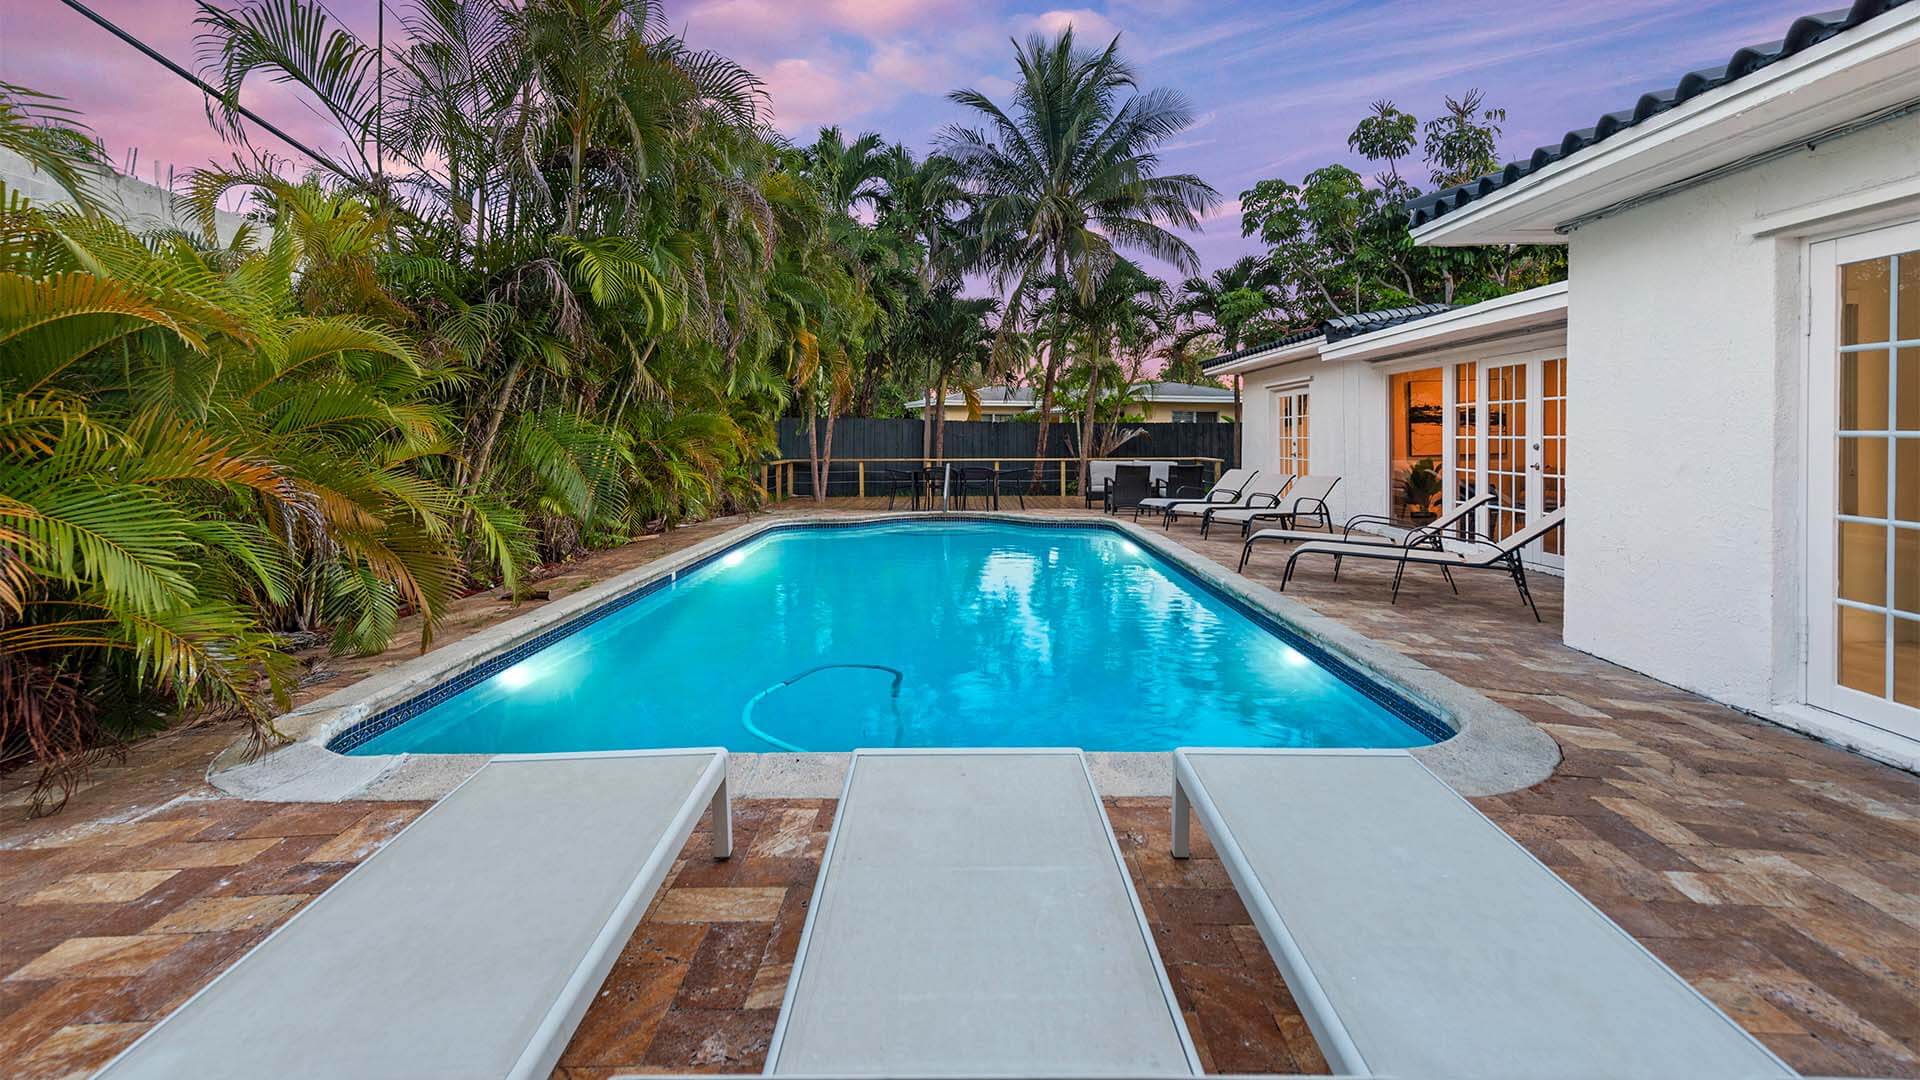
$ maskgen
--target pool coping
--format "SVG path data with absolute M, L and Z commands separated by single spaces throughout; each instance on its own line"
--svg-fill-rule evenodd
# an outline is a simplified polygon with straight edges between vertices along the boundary
M 1408 697 L 1455 732 L 1450 738 L 1409 751 L 1465 796 L 1493 795 L 1528 787 L 1550 776 L 1561 760 L 1557 742 L 1525 717 L 1342 623 L 1229 570 L 1172 539 L 1128 521 L 1018 512 L 781 514 L 762 517 L 514 617 L 361 680 L 280 716 L 275 724 L 289 742 L 249 760 L 244 741 L 232 745 L 209 765 L 207 781 L 232 797 L 277 801 L 440 798 L 492 757 L 485 754 L 348 756 L 327 747 L 339 735 L 593 612 L 658 588 L 765 532 L 800 526 L 852 526 L 915 521 L 998 520 L 1053 527 L 1099 527 L 1119 532 L 1231 601 L 1292 630 L 1306 642 Z M 730 754 L 730 785 L 737 797 L 835 797 L 843 785 L 848 753 L 745 753 Z M 1172 789 L 1171 753 L 1088 752 L 1097 787 L 1107 796 L 1163 795 Z

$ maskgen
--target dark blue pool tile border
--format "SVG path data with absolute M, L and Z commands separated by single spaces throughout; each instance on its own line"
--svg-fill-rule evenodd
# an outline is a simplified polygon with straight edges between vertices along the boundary
M 843 529 L 891 525 L 910 528 L 920 521 L 993 523 L 1033 528 L 1066 528 L 1098 530 L 1125 537 L 1125 532 L 1099 520 L 1073 519 L 1046 521 L 949 513 L 936 519 L 904 519 L 896 521 L 803 521 L 778 523 L 643 583 L 472 667 L 424 692 L 353 725 L 327 742 L 327 749 L 343 754 L 350 752 L 556 642 L 725 557 L 738 548 L 776 533 L 814 529 Z M 1152 551 L 1156 560 L 1255 622 L 1426 737 L 1438 743 L 1456 734 L 1452 727 L 1342 657 L 1318 645 L 1281 620 L 1186 567 L 1182 562 Z

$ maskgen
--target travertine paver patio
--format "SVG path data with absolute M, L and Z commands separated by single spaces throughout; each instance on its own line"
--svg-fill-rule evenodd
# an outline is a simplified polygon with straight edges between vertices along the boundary
M 1287 592 L 1526 714 L 1558 738 L 1567 758 L 1553 779 L 1522 792 L 1479 801 L 1482 809 L 1797 1067 L 1818 1074 L 1920 1076 L 1920 780 L 1730 711 L 1558 645 L 1558 583 L 1539 583 L 1546 625 L 1536 625 L 1497 577 L 1465 579 L 1458 599 L 1436 580 L 1414 579 L 1397 608 L 1387 605 L 1384 569 L 1350 567 L 1337 585 L 1315 570 Z M 180 731 L 143 745 L 50 822 L 0 821 L 0 1076 L 60 1075 L 97 1065 L 424 808 L 419 804 L 272 805 L 213 798 L 198 776 L 230 730 Z M 831 800 L 742 800 L 738 805 L 738 855 L 727 864 L 688 858 L 636 934 L 562 1060 L 562 1074 L 597 1078 L 621 1069 L 755 1071 L 764 1054 L 832 812 Z M 1213 1071 L 1314 1071 L 1319 1057 L 1216 860 L 1167 858 L 1166 799 L 1110 800 L 1108 808 L 1202 1053 Z M 558 586 L 658 556 L 733 523 L 707 524 L 573 569 Z M 1236 547 L 1176 526 L 1172 536 L 1231 566 Z M 467 632 L 512 611 L 484 596 L 456 616 Z M 370 666 L 328 661 L 337 675 L 307 692 L 326 690 Z M 1254 576 L 1277 581 L 1279 558 L 1256 561 Z M 404 646 L 376 663 L 394 663 L 412 653 Z

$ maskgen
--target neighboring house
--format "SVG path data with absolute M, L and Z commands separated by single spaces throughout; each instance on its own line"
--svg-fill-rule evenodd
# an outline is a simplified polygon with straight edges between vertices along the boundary
M 1131 412 L 1152 423 L 1187 422 L 1224 422 L 1236 419 L 1232 390 L 1221 387 L 1170 382 L 1149 382 L 1135 386 Z M 991 385 L 976 390 L 982 422 L 1006 422 L 1037 411 L 1037 394 L 1032 388 Z M 964 395 L 952 391 L 945 398 L 945 418 L 950 421 L 963 421 L 969 418 Z M 904 408 L 917 415 L 927 406 L 926 398 L 906 402 Z
M 1344 512 L 1385 512 L 1398 450 L 1383 451 L 1406 400 L 1424 408 L 1440 397 L 1440 446 L 1448 496 L 1467 479 L 1525 495 L 1527 513 L 1566 498 L 1564 638 L 1569 645 L 1710 697 L 1912 768 L 1920 761 L 1920 0 L 1860 0 L 1851 11 L 1797 20 L 1782 42 L 1738 51 L 1724 67 L 1693 73 L 1494 175 L 1417 200 L 1410 208 L 1420 244 L 1567 243 L 1572 274 L 1563 291 L 1543 289 L 1342 338 L 1341 328 L 1215 363 L 1210 374 L 1247 373 L 1247 462 L 1274 468 L 1293 453 L 1284 403 L 1296 389 L 1311 393 L 1310 468 L 1346 474 Z M 1394 377 L 1439 368 L 1440 385 L 1403 386 Z

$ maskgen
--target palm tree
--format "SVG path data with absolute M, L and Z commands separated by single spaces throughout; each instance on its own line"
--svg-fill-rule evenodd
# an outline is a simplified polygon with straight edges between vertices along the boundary
M 1157 313 L 1166 306 L 1169 291 L 1165 283 L 1145 272 L 1136 263 L 1122 259 L 1102 278 L 1091 297 L 1083 299 L 1071 293 L 1069 318 L 1078 327 L 1086 376 L 1079 439 L 1079 486 L 1086 491 L 1103 377 L 1110 369 L 1117 374 L 1119 353 L 1144 346 L 1154 338 Z
M 879 133 L 865 131 L 849 145 L 838 126 L 821 127 L 814 143 L 804 151 L 807 173 L 814 180 L 831 212 L 848 215 L 863 203 L 872 208 L 883 197 L 881 182 L 886 175 L 889 163 L 885 141 Z
M 1089 299 L 1122 248 L 1147 253 L 1190 273 L 1198 269 L 1194 250 L 1171 229 L 1199 229 L 1200 215 L 1218 201 L 1218 192 L 1192 174 L 1159 174 L 1158 147 L 1192 123 L 1192 109 L 1179 93 L 1166 89 L 1138 90 L 1136 73 L 1119 57 L 1117 36 L 1098 53 L 1080 50 L 1071 27 L 1051 39 L 1036 34 L 1015 49 L 1021 77 L 1005 110 L 978 90 L 960 90 L 949 97 L 984 118 L 984 128 L 950 127 L 940 136 L 941 151 L 959 167 L 979 200 L 972 219 L 980 262 L 1007 296 L 1002 333 L 1022 324 L 1045 281 Z M 1054 390 L 1071 327 L 1062 320 L 1051 328 L 1052 343 L 1041 374 L 1037 455 L 1045 455 Z
M 364 315 L 324 313 L 330 301 L 313 291 L 341 274 L 342 251 L 328 248 L 314 222 L 283 211 L 265 250 L 201 250 L 180 241 L 149 243 L 104 217 L 15 206 L 0 211 L 0 231 L 14 238 L 0 258 L 0 488 L 0 755 L 25 749 L 43 763 L 42 783 L 71 783 L 85 747 L 123 733 L 137 709 L 105 715 L 97 704 L 155 687 L 183 704 L 214 704 L 241 711 L 264 737 L 267 712 L 254 687 L 261 674 L 284 702 L 286 663 L 272 632 L 330 625 L 337 647 L 363 652 L 385 648 L 404 606 L 423 616 L 422 643 L 429 641 L 464 572 L 452 521 L 469 514 L 508 582 L 525 556 L 514 516 L 466 500 L 445 483 L 453 427 L 439 399 L 450 377 L 388 327 Z M 88 694 L 69 695 L 68 682 L 85 677 Z
M 1178 339 L 1187 344 L 1199 337 L 1213 337 L 1223 354 L 1234 352 L 1242 347 L 1246 330 L 1258 320 L 1281 308 L 1284 298 L 1272 280 L 1268 266 L 1256 256 L 1245 256 L 1208 276 L 1193 276 L 1182 282 L 1177 310 L 1192 321 Z M 1232 378 L 1234 416 L 1240 418 L 1242 379 L 1237 374 Z M 1235 436 L 1236 460 L 1242 454 L 1244 429 L 1236 425 Z
M 974 384 L 988 373 L 995 331 L 991 321 L 999 304 L 990 298 L 963 298 L 953 283 L 939 286 L 915 312 L 913 348 L 925 361 L 930 385 L 922 420 L 932 433 L 924 451 L 930 459 L 944 456 L 945 401 L 950 387 L 958 386 L 969 408 L 970 418 L 977 418 L 979 404 Z

